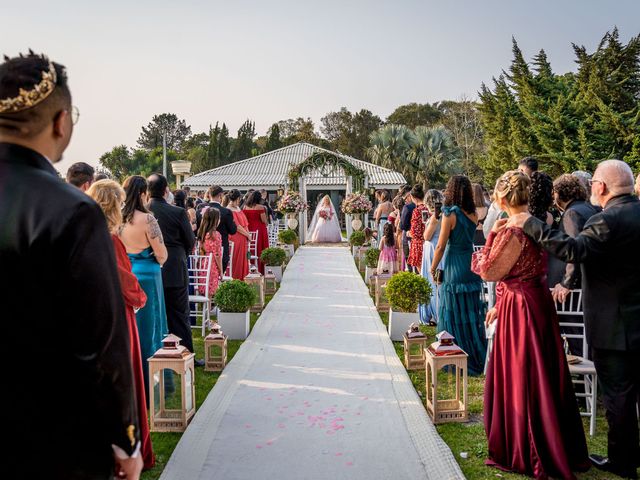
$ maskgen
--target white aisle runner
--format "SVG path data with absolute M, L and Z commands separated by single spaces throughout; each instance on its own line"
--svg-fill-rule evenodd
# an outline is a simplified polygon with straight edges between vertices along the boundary
M 225 370 L 180 441 L 160 479 L 225 479 L 296 479 L 432 479 L 443 480 L 464 478 L 449 448 L 439 437 L 394 350 L 347 248 L 341 247 L 302 247 L 287 268 L 280 290 L 265 310 L 252 333 Z

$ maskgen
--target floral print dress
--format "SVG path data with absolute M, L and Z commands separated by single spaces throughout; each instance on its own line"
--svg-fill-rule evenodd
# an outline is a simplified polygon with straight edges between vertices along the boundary
M 214 295 L 218 287 L 221 274 L 218 270 L 218 266 L 215 260 L 216 257 L 221 258 L 222 256 L 222 241 L 221 234 L 217 231 L 206 233 L 205 239 L 201 247 L 205 255 L 213 254 L 211 265 L 209 283 L 209 289 L 208 296 L 210 297 Z M 200 293 L 204 296 L 204 288 L 200 287 Z

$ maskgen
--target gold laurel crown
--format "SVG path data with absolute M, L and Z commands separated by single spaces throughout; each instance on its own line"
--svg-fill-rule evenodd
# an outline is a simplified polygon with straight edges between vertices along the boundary
M 5 99 L 0 99 L 0 114 L 7 113 L 17 113 L 35 106 L 45 100 L 55 89 L 57 78 L 56 70 L 52 62 L 49 62 L 49 66 L 48 70 L 42 72 L 42 80 L 31 89 L 27 90 L 20 88 L 17 96 Z

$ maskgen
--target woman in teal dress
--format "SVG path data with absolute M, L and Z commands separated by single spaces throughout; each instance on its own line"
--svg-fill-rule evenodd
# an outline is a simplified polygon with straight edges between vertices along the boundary
M 136 321 L 139 333 L 140 346 L 147 399 L 149 398 L 149 376 L 148 359 L 162 346 L 161 341 L 168 332 L 161 271 L 161 266 L 166 260 L 168 255 L 157 220 L 144 206 L 147 188 L 146 180 L 140 176 L 133 176 L 125 179 L 124 186 L 126 194 L 125 205 L 123 209 L 123 224 L 119 232 L 119 236 L 125 246 L 132 265 L 132 271 L 147 296 L 147 302 L 145 306 L 136 312 Z
M 471 184 L 467 176 L 457 175 L 451 178 L 446 188 L 441 229 L 431 268 L 432 275 L 436 275 L 436 269 L 445 252 L 446 258 L 442 283 L 440 290 L 438 320 L 438 331 L 446 330 L 456 338 L 456 342 L 468 355 L 468 374 L 473 375 L 481 375 L 484 368 L 487 346 L 484 325 L 486 307 L 482 297 L 482 279 L 470 270 L 477 219 Z

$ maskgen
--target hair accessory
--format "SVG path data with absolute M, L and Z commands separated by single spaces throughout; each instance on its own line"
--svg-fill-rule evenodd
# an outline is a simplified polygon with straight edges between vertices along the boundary
M 42 80 L 30 90 L 20 88 L 18 96 L 12 98 L 0 99 L 0 113 L 17 113 L 35 106 L 45 100 L 55 89 L 57 78 L 56 70 L 52 62 L 49 62 L 49 66 L 48 70 L 42 72 Z

